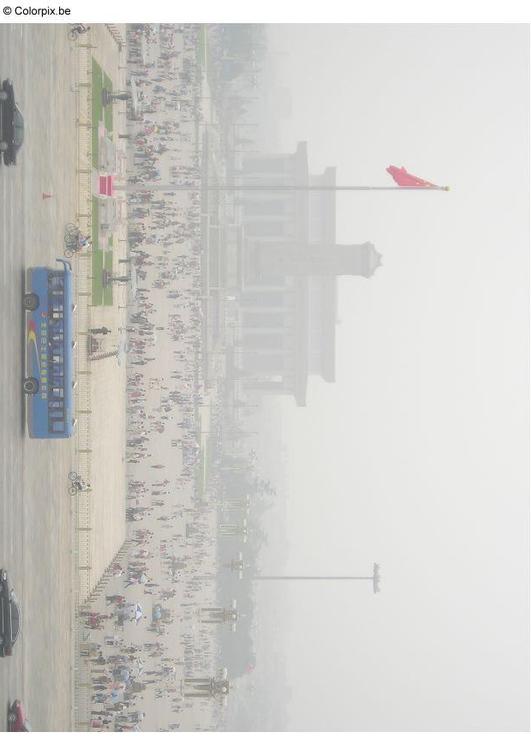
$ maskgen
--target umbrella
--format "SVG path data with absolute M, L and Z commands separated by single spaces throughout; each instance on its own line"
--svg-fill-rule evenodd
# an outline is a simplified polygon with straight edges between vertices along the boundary
M 121 697 L 118 690 L 117 689 L 113 689 L 110 695 L 110 699 L 112 703 L 116 703 L 120 701 Z
M 124 616 L 130 618 L 128 619 L 132 619 L 135 617 L 136 609 L 135 605 L 133 604 L 129 604 L 124 607 L 120 607 L 118 611 Z
M 123 366 L 122 365 L 124 361 L 124 357 L 130 350 L 129 345 L 125 337 L 122 337 L 119 343 L 117 348 L 116 355 L 119 366 Z
M 120 670 L 120 673 L 119 673 L 121 681 L 125 683 L 129 682 L 131 678 L 131 676 L 129 670 L 124 668 L 125 669 Z

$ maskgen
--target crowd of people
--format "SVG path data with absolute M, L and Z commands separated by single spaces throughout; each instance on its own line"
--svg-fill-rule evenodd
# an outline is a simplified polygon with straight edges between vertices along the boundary
M 129 545 L 126 555 L 107 570 L 105 588 L 82 613 L 83 633 L 82 656 L 90 670 L 90 727 L 95 730 L 133 731 L 147 728 L 161 730 L 218 728 L 222 714 L 216 700 L 186 698 L 180 684 L 184 678 L 214 676 L 221 665 L 215 625 L 200 622 L 200 607 L 215 605 L 216 590 L 211 578 L 216 566 L 216 511 L 198 502 L 196 490 L 201 454 L 198 410 L 209 398 L 201 373 L 203 318 L 201 298 L 201 209 L 199 196 L 193 191 L 169 192 L 140 186 L 178 174 L 183 182 L 200 184 L 199 150 L 194 140 L 195 120 L 200 118 L 199 82 L 196 73 L 197 27 L 161 26 L 135 27 L 130 31 L 128 68 L 141 94 L 143 115 L 130 120 L 128 182 L 141 187 L 128 193 L 128 224 L 130 259 L 135 268 L 137 281 L 124 334 L 127 338 L 127 518 Z

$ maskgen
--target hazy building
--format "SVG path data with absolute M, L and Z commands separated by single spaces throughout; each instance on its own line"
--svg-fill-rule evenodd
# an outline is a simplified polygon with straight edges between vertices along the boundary
M 264 190 L 242 191 L 240 204 L 242 232 L 239 251 L 240 279 L 240 331 L 236 355 L 243 390 L 272 394 L 293 394 L 298 405 L 305 405 L 308 374 L 317 374 L 329 383 L 335 381 L 335 335 L 337 298 L 336 279 L 338 275 L 357 275 L 369 278 L 381 263 L 381 257 L 370 242 L 357 245 L 337 245 L 335 233 L 336 200 L 334 191 L 267 191 L 267 185 L 335 185 L 335 168 L 328 168 L 318 175 L 309 174 L 306 142 L 301 142 L 293 154 L 272 154 L 246 157 L 243 161 L 240 179 L 243 184 L 264 186 Z

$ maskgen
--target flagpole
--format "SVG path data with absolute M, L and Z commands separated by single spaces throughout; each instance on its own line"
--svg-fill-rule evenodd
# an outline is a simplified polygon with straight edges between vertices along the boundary
M 265 191 L 269 190 L 304 191 L 411 191 L 429 191 L 438 190 L 449 191 L 449 186 L 363 186 L 345 185 L 341 186 L 331 185 L 249 185 L 251 184 L 239 185 L 207 185 L 200 188 L 193 186 L 183 186 L 177 189 L 225 190 L 252 190 Z
M 313 192 L 317 191 L 336 192 L 377 191 L 450 191 L 449 186 L 371 186 L 349 185 L 268 185 L 238 184 L 203 185 L 151 183 L 143 184 L 135 183 L 128 185 L 119 185 L 115 184 L 115 188 L 127 192 L 162 191 L 168 192 L 173 191 L 195 191 L 199 192 L 206 191 L 262 191 Z

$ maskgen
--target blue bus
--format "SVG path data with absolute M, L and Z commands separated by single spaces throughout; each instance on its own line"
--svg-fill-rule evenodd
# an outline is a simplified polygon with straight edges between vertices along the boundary
M 71 263 L 62 259 L 57 259 L 63 268 L 33 267 L 26 271 L 26 292 L 23 298 L 23 306 L 26 313 L 25 341 L 26 363 L 23 390 L 29 397 L 27 401 L 27 418 L 29 434 L 31 438 L 66 438 L 72 435 L 75 422 L 73 418 L 73 349 L 75 345 L 73 338 L 73 277 Z

